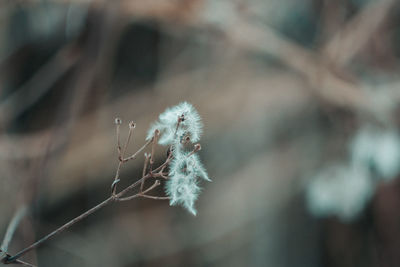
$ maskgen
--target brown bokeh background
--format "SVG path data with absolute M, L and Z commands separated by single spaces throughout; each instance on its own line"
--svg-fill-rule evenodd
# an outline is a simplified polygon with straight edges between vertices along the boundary
M 343 223 L 335 218 L 315 219 L 307 211 L 304 199 L 304 188 L 309 175 L 325 163 L 335 159 L 346 159 L 346 144 L 351 136 L 363 122 L 399 126 L 397 105 L 400 99 L 400 37 L 399 2 L 395 0 L 368 1 L 364 0 L 118 0 L 114 1 L 92 0 L 2 0 L 0 5 L 0 229 L 3 234 L 14 212 L 25 202 L 31 209 L 18 229 L 9 250 L 12 254 L 108 197 L 117 164 L 114 117 L 123 118 L 122 139 L 127 135 L 127 123 L 132 119 L 137 125 L 129 151 L 133 152 L 143 144 L 147 128 L 165 108 L 183 101 L 191 102 L 199 111 L 205 125 L 200 154 L 213 182 L 201 184 L 203 190 L 197 203 L 198 215 L 194 217 L 180 207 L 170 207 L 167 201 L 140 199 L 108 206 L 25 256 L 25 260 L 39 266 L 301 266 L 372 266 L 400 266 L 400 186 L 397 180 L 380 186 L 363 214 L 352 223 Z M 123 166 L 121 185 L 127 185 L 140 177 L 144 157 Z M 166 157 L 166 148 L 157 147 L 159 163 Z

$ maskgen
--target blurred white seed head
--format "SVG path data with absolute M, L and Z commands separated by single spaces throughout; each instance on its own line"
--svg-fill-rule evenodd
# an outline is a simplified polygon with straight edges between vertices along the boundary
M 341 220 L 346 222 L 355 219 L 362 211 L 374 192 L 374 185 L 367 170 L 356 166 L 342 165 L 339 164 L 326 167 L 312 178 L 307 186 L 306 195 L 308 208 L 313 215 L 317 217 L 321 217 L 336 216 Z
M 350 151 L 353 164 L 364 166 L 369 169 L 374 169 L 382 179 L 389 180 L 395 178 L 400 172 L 400 139 L 398 133 L 393 130 L 382 130 L 368 126 L 361 129 L 358 132 L 355 136 L 350 145 Z

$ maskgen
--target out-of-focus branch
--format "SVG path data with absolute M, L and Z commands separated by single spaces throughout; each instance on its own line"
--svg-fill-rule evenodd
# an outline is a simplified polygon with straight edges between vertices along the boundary
M 27 207 L 25 206 L 21 206 L 15 213 L 8 226 L 0 249 L 0 259 L 2 260 L 11 256 L 7 253 L 9 245 L 16 230 L 22 219 L 25 215 L 27 211 Z M 21 260 L 16 260 L 16 263 L 25 266 L 35 267 L 35 265 L 29 263 Z
M 36 73 L 31 79 L 0 103 L 0 121 L 3 125 L 12 120 L 34 104 L 51 88 L 53 84 L 73 66 L 77 61 L 79 57 L 75 50 L 73 45 L 68 45 L 59 51 L 52 59 L 36 72 Z
M 288 40 L 267 26 L 250 23 L 244 20 L 237 20 L 235 26 L 224 29 L 227 37 L 237 45 L 246 49 L 267 53 L 274 56 L 289 67 L 295 70 L 304 76 L 310 84 L 314 93 L 333 104 L 350 108 L 369 112 L 369 101 L 365 94 L 356 84 L 341 78 L 334 74 L 318 55 L 301 47 Z
M 6 254 L 8 250 L 9 245 L 16 230 L 21 220 L 25 215 L 27 211 L 27 210 L 26 206 L 21 206 L 15 213 L 8 226 L 7 230 L 0 248 L 1 252 L 0 253 L 0 258 L 3 258 Z
M 327 57 L 331 61 L 335 63 L 335 65 L 342 66 L 348 62 L 365 46 L 372 36 L 378 29 L 380 25 L 384 22 L 387 15 L 393 6 L 398 1 L 394 0 L 384 0 L 382 1 L 373 1 L 357 14 L 356 14 L 354 18 L 346 24 L 344 28 L 337 33 L 322 49 L 322 55 Z

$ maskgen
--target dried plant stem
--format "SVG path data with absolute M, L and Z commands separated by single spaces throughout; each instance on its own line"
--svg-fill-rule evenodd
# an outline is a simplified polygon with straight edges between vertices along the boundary
M 15 254 L 14 256 L 7 255 L 4 260 L 4 264 L 17 263 L 18 259 L 25 254 L 30 251 L 38 247 L 45 242 L 51 238 L 59 234 L 69 228 L 76 223 L 80 221 L 95 212 L 111 203 L 118 200 L 131 190 L 137 186 L 142 183 L 142 181 L 148 178 L 157 176 L 157 173 L 155 175 L 151 174 L 147 174 L 137 181 L 133 183 L 117 194 L 111 196 L 107 199 L 85 212 L 55 230 L 39 240 Z M 156 169 L 153 172 L 159 172 L 165 168 L 169 162 L 169 156 L 166 161 Z M 144 195 L 139 193 L 136 197 L 142 197 L 162 200 L 168 198 L 160 197 L 161 198 L 150 196 Z M 158 186 L 160 182 L 156 182 L 153 186 L 144 191 L 148 192 Z
M 155 151 L 155 147 L 158 141 L 158 139 L 160 132 L 157 128 L 154 133 L 153 139 L 151 152 L 150 159 L 150 171 L 152 171 L 152 167 L 154 163 Z
M 25 215 L 27 211 L 27 209 L 25 205 L 23 205 L 16 211 L 12 219 L 9 224 L 1 246 L 0 258 L 2 258 L 7 255 L 6 254 L 8 250 L 9 245 L 15 232 L 15 231 L 20 223 L 20 222 Z
M 142 174 L 143 178 L 146 175 L 147 167 L 149 161 L 150 155 L 149 156 L 146 152 L 145 154 L 145 158 Z M 142 180 L 141 186 L 140 188 L 140 192 L 142 192 L 143 191 L 144 185 L 145 180 Z
M 120 122 L 118 122 L 116 127 L 117 135 L 117 143 L 118 155 L 119 163 L 116 172 L 115 176 L 114 181 L 111 186 L 112 194 L 114 196 L 117 188 L 117 184 L 119 181 L 119 176 L 121 167 L 124 162 L 124 157 L 132 135 L 133 129 L 135 128 L 133 122 L 130 122 L 128 136 L 123 149 L 121 152 L 120 139 Z M 116 121 L 119 120 L 118 118 Z
M 117 148 L 118 154 L 120 157 L 121 153 L 120 136 L 120 128 L 121 120 L 118 118 L 117 117 L 115 121 L 116 123 L 116 128 L 117 144 Z
M 38 267 L 37 266 L 27 262 L 17 259 L 16 261 L 15 259 L 15 262 L 12 263 L 23 265 L 22 266 L 34 267 Z M 1 263 L 8 264 L 6 261 L 5 263 L 5 259 L 7 259 L 8 258 L 4 258 L 2 261 L 3 262 Z M 11 257 L 10 255 L 6 254 L 7 257 Z M 0 250 L 0 253 L 4 251 Z
M 114 200 L 112 196 L 104 201 L 97 205 L 91 209 L 85 212 L 79 216 L 73 219 L 57 229 L 47 235 L 24 249 L 17 253 L 13 256 L 6 259 L 5 263 L 11 263 L 15 262 L 15 260 L 19 258 L 28 252 L 36 248 L 46 241 L 67 229 L 73 225 L 78 222 L 105 206 L 112 202 Z
M 51 238 L 59 234 L 78 222 L 97 211 L 113 202 L 118 200 L 131 190 L 140 184 L 141 184 L 142 180 L 151 177 L 150 174 L 148 174 L 132 184 L 117 194 L 108 198 L 94 207 L 83 213 L 55 230 L 39 240 L 15 254 L 14 256 L 7 256 L 4 262 L 8 264 L 17 262 L 15 261 L 28 252 L 38 247 L 45 242 Z M 146 190 L 145 193 L 157 187 L 153 185 L 150 190 Z M 137 197 L 146 197 L 139 193 Z M 161 169 L 162 165 L 156 169 Z
M 146 198 L 157 200 L 168 200 L 172 198 L 169 197 L 161 197 L 155 196 L 145 195 L 141 195 L 141 197 Z
M 20 260 L 16 260 L 16 263 L 24 266 L 32 267 L 36 267 L 36 265 L 31 264 L 27 262 Z
M 123 159 L 128 146 L 133 132 L 134 127 L 129 126 L 129 129 L 128 136 L 123 149 L 122 151 L 122 155 L 119 156 L 121 156 L 120 160 L 122 161 L 122 159 Z M 130 125 L 132 124 L 133 125 L 132 121 L 130 124 Z
M 123 163 L 127 162 L 129 160 L 135 159 L 139 153 L 141 153 L 151 142 L 152 144 L 153 139 L 147 141 L 139 150 L 129 157 L 127 158 L 119 157 L 119 163 L 117 168 L 115 177 L 113 182 L 111 186 L 112 195 L 115 195 L 116 193 L 116 186 L 119 181 L 119 177 L 120 171 L 121 168 Z M 126 140 L 129 141 L 129 140 L 130 139 Z
M 163 171 L 169 163 L 172 157 L 172 153 L 169 154 L 165 162 L 154 170 L 152 170 L 152 165 L 154 162 L 154 158 L 155 146 L 158 140 L 159 130 L 156 130 L 152 139 L 147 141 L 139 150 L 132 155 L 126 158 L 124 156 L 129 144 L 132 133 L 136 125 L 132 122 L 129 123 L 129 131 L 127 139 L 123 148 L 121 150 L 120 141 L 120 127 L 121 121 L 118 117 L 116 120 L 117 143 L 118 157 L 119 161 L 114 180 L 111 186 L 112 193 L 111 196 L 102 202 L 66 223 L 29 246 L 18 252 L 13 256 L 6 253 L 9 243 L 22 215 L 14 216 L 14 218 L 11 222 L 1 249 L 0 251 L 3 255 L 3 263 L 8 264 L 17 263 L 29 266 L 33 266 L 18 259 L 28 252 L 38 247 L 48 240 L 64 231 L 93 213 L 113 202 L 131 200 L 140 197 L 161 200 L 169 199 L 169 197 L 161 197 L 146 195 L 149 192 L 160 185 L 160 181 L 156 180 L 153 185 L 143 191 L 145 179 L 161 177 L 168 180 L 168 178 Z M 127 187 L 120 192 L 116 194 L 117 188 L 116 186 L 119 181 L 119 175 L 122 164 L 137 157 L 137 155 L 143 151 L 149 144 L 152 144 L 152 154 L 148 155 L 145 155 L 145 160 L 142 177 L 138 180 Z M 127 193 L 140 184 L 140 192 L 132 196 L 123 198 Z M 150 172 L 146 175 L 147 166 L 150 161 Z M 183 117 L 178 120 L 178 127 L 180 121 Z
M 132 155 L 124 159 L 123 158 L 123 162 L 124 162 L 135 159 L 137 156 L 139 154 L 150 144 L 153 142 L 153 139 L 151 139 L 145 143 L 139 150 Z
M 0 259 L 4 259 L 10 256 L 7 252 L 8 250 L 9 245 L 15 232 L 23 217 L 26 215 L 27 211 L 27 207 L 24 205 L 19 208 L 18 209 L 15 213 L 7 228 L 5 236 L 1 245 L 0 252 Z M 33 267 L 37 267 L 36 266 L 27 262 L 25 262 L 21 260 L 16 260 L 15 263 L 25 266 Z
M 201 150 L 201 145 L 199 144 L 195 144 L 194 147 L 194 149 L 186 156 L 189 157 L 197 152 Z
M 145 196 L 146 192 L 147 193 L 156 187 L 160 185 L 160 181 L 158 180 L 156 180 L 153 185 L 144 191 L 142 192 L 140 192 L 132 196 L 124 198 L 118 198 L 115 200 L 122 201 L 128 201 L 134 199 L 138 197 Z
M 174 134 L 174 139 L 176 138 L 177 132 L 182 121 L 184 121 L 184 116 L 183 114 L 180 116 L 178 116 L 176 128 Z

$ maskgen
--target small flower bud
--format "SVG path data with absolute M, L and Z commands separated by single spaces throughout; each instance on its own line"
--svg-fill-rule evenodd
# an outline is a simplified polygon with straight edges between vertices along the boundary
M 180 143 L 183 144 L 188 144 L 191 140 L 190 136 L 186 135 L 187 136 L 183 136 L 181 139 Z
M 201 150 L 201 146 L 199 143 L 194 145 L 194 150 L 192 151 L 197 152 Z
M 129 124 L 129 128 L 132 129 L 133 129 L 137 126 L 136 125 L 132 120 Z
M 115 117 L 115 124 L 117 125 L 121 125 L 122 124 L 122 120 L 121 119 L 117 117 L 116 119 Z

